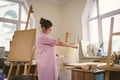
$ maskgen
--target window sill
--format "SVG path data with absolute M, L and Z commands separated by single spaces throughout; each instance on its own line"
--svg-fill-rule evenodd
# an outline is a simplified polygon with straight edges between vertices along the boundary
M 85 56 L 81 57 L 84 59 L 106 59 L 108 57 L 106 56 L 99 56 L 101 57 L 93 56 L 89 57 Z

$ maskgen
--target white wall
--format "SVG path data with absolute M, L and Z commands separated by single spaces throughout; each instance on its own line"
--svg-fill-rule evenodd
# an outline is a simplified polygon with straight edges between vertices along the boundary
M 81 22 L 83 10 L 86 2 L 86 0 L 68 0 L 66 3 L 62 4 L 62 25 L 63 29 L 62 33 L 69 32 L 71 37 L 70 36 L 71 43 L 73 40 L 74 36 L 76 36 L 80 39 L 78 40 L 82 39 L 82 22 L 81 24 L 82 20 Z
M 73 42 L 74 40 L 74 36 L 76 36 L 80 39 L 82 39 L 82 30 L 81 23 L 82 25 L 81 20 L 83 11 L 86 1 L 87 0 L 68 0 L 63 4 L 58 4 L 51 2 L 47 0 L 27 0 L 27 2 L 30 6 L 32 3 L 34 13 L 33 14 L 35 18 L 36 26 L 37 29 L 39 29 L 38 27 L 40 26 L 39 23 L 40 18 L 43 17 L 48 19 L 52 21 L 53 23 L 53 27 L 52 36 L 56 37 L 57 38 L 61 38 L 59 39 L 64 40 L 65 38 L 65 32 L 69 32 L 70 34 L 70 41 L 68 42 Z
M 35 22 L 35 24 L 37 29 L 37 33 L 38 32 L 40 28 L 40 24 L 39 24 L 41 16 L 42 17 L 48 19 L 51 21 L 52 21 L 53 25 L 53 30 L 51 34 L 52 36 L 58 38 L 59 34 L 60 36 L 61 26 L 60 28 L 61 24 L 61 6 L 58 4 L 53 3 L 47 0 L 26 0 L 28 4 L 33 6 L 33 11 L 34 11 L 33 15 L 35 19 L 36 24 Z

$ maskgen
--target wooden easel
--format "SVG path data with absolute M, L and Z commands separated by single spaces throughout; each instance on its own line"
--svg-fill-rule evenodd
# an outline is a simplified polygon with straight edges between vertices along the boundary
M 114 17 L 111 18 L 110 31 L 109 39 L 108 48 L 108 53 L 107 60 L 107 64 L 106 68 L 110 67 L 111 66 L 110 62 L 111 64 L 111 60 L 112 48 L 112 37 L 118 35 L 120 35 L 120 32 L 113 33 L 113 29 L 114 21 Z
M 70 33 L 66 32 L 65 35 L 65 42 L 68 43 L 68 37 Z
M 35 49 L 33 49 L 34 41 L 36 30 L 35 29 L 27 30 L 28 26 L 28 24 L 30 17 L 30 13 L 34 11 L 32 11 L 32 6 L 31 4 L 28 14 L 28 16 L 26 25 L 25 30 L 21 31 L 23 30 L 19 31 L 16 31 L 14 35 L 13 42 L 12 40 L 10 51 L 8 55 L 8 61 L 11 62 L 9 70 L 7 77 L 8 80 L 9 80 L 11 73 L 11 72 L 13 68 L 14 62 L 18 62 L 17 63 L 16 75 L 18 75 L 20 70 L 20 67 L 21 63 L 24 63 L 24 75 L 28 75 L 29 73 L 30 68 L 32 63 L 32 57 L 33 59 Z M 27 48 L 26 46 L 26 49 L 24 49 L 22 48 L 22 51 L 20 50 L 21 48 L 18 46 L 17 45 L 17 44 L 21 45 L 23 44 L 24 40 L 23 42 L 23 39 L 22 42 L 18 39 L 16 38 L 20 38 L 21 34 L 20 36 L 21 33 L 24 37 L 24 34 L 28 35 L 29 33 L 31 37 L 28 37 L 28 39 L 30 39 L 32 39 L 28 41 L 30 43 L 31 43 L 29 48 L 30 50 L 31 51 L 28 50 L 29 51 L 25 53 L 25 57 L 24 54 L 20 55 L 22 54 L 18 52 L 21 52 L 28 51 L 26 50 Z M 18 51 L 15 51 L 16 47 L 16 45 L 17 47 Z M 16 44 L 17 40 L 18 42 L 19 43 Z M 22 43 L 22 44 L 18 44 L 20 43 L 19 42 L 21 43 Z M 29 45 L 27 43 L 25 44 Z M 27 38 L 24 39 L 26 39 L 27 40 Z M 16 53 L 17 52 L 19 53 Z M 14 53 L 16 54 L 13 54 Z
M 107 62 L 107 66 L 110 66 L 111 60 L 112 47 L 112 38 L 115 34 L 116 36 L 116 33 L 113 33 L 113 27 L 114 21 L 114 17 L 112 17 L 111 20 L 110 33 L 109 39 L 108 52 Z M 118 34 L 118 33 L 117 32 L 117 34 Z M 119 34 L 120 36 L 120 33 Z
M 101 69 L 106 70 L 106 75 L 105 73 L 106 77 L 105 75 L 105 80 L 109 80 L 110 76 L 110 72 L 112 71 L 116 72 L 120 72 L 120 68 L 113 65 L 111 65 L 111 61 L 112 47 L 112 40 L 113 36 L 118 36 L 119 35 L 120 37 L 120 32 L 113 32 L 113 29 L 114 25 L 113 27 L 114 23 L 114 17 L 111 18 L 110 32 L 109 39 L 108 52 L 107 61 L 107 65 L 105 66 L 101 66 Z

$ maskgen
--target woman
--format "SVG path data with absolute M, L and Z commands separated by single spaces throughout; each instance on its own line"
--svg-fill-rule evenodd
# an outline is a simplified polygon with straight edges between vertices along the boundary
M 51 21 L 47 20 L 43 18 L 42 17 L 40 21 L 41 27 L 41 31 L 37 34 L 36 41 L 36 56 L 38 67 L 38 80 L 58 80 L 57 64 L 56 61 L 56 53 L 54 47 L 55 46 L 61 46 L 68 47 L 77 48 L 77 46 L 72 45 L 56 40 L 50 36 L 49 37 L 49 33 L 50 33 L 52 28 L 52 24 Z

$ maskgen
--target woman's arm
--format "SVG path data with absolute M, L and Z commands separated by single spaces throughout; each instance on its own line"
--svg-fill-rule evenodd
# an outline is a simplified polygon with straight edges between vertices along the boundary
M 76 48 L 79 48 L 75 45 L 72 45 L 61 41 L 58 41 L 58 46 L 70 47 L 78 49 Z

